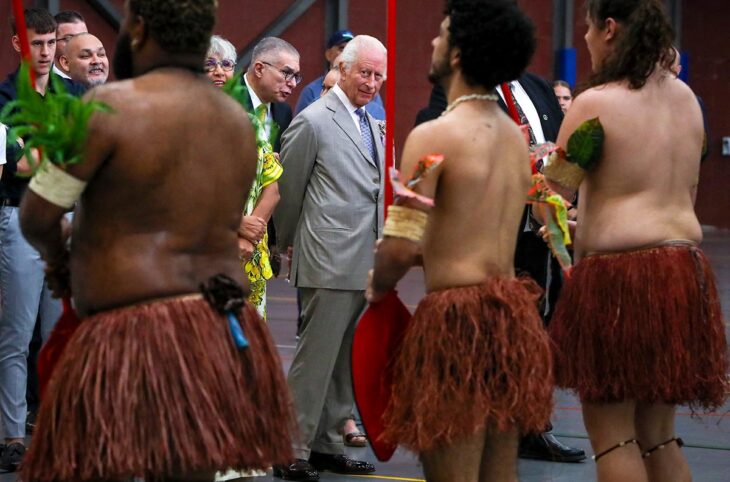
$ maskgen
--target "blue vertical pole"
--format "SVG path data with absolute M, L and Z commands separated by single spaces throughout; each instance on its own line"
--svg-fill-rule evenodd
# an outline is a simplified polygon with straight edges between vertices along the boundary
M 685 83 L 689 83 L 689 74 L 690 60 L 688 52 L 680 52 L 680 60 L 681 70 L 679 75 L 679 79 L 683 80 Z
M 564 48 L 556 51 L 556 66 L 555 70 L 556 80 L 564 80 L 570 84 L 571 88 L 575 88 L 577 77 L 577 54 L 575 48 Z

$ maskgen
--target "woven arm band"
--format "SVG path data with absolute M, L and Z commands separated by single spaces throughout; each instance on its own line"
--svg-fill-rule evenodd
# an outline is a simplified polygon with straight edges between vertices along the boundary
M 582 168 L 578 165 L 568 160 L 564 150 L 559 149 L 550 155 L 544 165 L 543 172 L 545 177 L 560 184 L 561 185 L 574 191 L 578 189 L 586 174 L 586 170 Z
M 383 235 L 387 236 L 407 239 L 419 243 L 423 237 L 425 230 L 428 217 L 427 213 L 414 209 L 402 206 L 392 205 L 388 207 L 388 215 L 383 230 Z
M 87 183 L 78 179 L 59 168 L 50 162 L 46 162 L 44 166 L 39 169 L 30 181 L 29 188 L 40 197 L 53 204 L 66 209 L 70 209 L 79 198 L 86 187 Z

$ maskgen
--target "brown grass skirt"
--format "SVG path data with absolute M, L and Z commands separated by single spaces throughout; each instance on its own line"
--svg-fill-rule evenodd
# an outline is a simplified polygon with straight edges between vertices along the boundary
M 557 346 L 554 364 L 557 384 L 562 387 L 574 389 L 583 401 L 605 403 L 633 400 L 651 403 L 687 404 L 709 410 L 719 407 L 725 401 L 727 386 L 728 355 L 723 323 L 713 273 L 702 251 L 691 244 L 649 248 L 630 252 L 594 255 L 584 258 L 575 266 L 570 279 L 564 287 L 549 329 Z
M 38 417 L 38 425 L 21 473 L 23 482 L 76 482 L 124 479 L 136 476 L 152 477 L 231 468 L 238 469 L 265 468 L 292 459 L 290 435 L 293 424 L 290 401 L 279 358 L 265 324 L 248 304 L 239 317 L 250 347 L 240 352 L 234 346 L 226 319 L 216 314 L 200 296 L 191 295 L 151 302 L 100 313 L 84 320 L 64 351 L 50 383 Z
M 496 278 L 483 285 L 453 288 L 429 293 L 420 303 L 407 329 L 402 346 L 394 361 L 393 397 L 385 415 L 386 428 L 383 437 L 417 452 L 451 444 L 489 425 L 502 432 L 515 426 L 523 432 L 544 430 L 551 414 L 553 385 L 549 339 L 536 308 L 541 289 L 530 279 L 504 279 Z

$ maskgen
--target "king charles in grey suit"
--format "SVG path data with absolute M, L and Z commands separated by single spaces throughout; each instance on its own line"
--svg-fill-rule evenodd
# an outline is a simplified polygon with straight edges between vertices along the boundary
M 350 416 L 353 403 L 350 368 L 351 346 L 355 325 L 367 305 L 364 296 L 368 270 L 372 267 L 374 244 L 382 232 L 384 184 L 385 179 L 383 137 L 378 124 L 363 108 L 378 91 L 384 79 L 387 52 L 382 44 L 372 37 L 359 36 L 349 42 L 342 54 L 341 80 L 329 93 L 296 116 L 282 139 L 281 159 L 285 172 L 279 180 L 281 199 L 274 214 L 279 248 L 293 247 L 291 280 L 300 289 L 303 319 L 299 341 L 288 378 L 298 414 L 301 439 L 294 447 L 298 462 L 287 467 L 275 467 L 275 475 L 294 480 L 311 480 L 299 475 L 325 469 L 343 473 L 366 473 L 375 470 L 372 465 L 345 457 L 342 437 L 338 430 Z

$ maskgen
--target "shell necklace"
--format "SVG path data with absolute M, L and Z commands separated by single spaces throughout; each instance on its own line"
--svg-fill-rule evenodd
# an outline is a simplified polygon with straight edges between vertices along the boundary
M 495 94 L 471 94 L 467 95 L 462 95 L 456 99 L 450 104 L 447 107 L 441 115 L 442 117 L 450 112 L 460 104 L 464 102 L 475 101 L 479 101 L 483 100 L 496 102 L 500 98 Z

